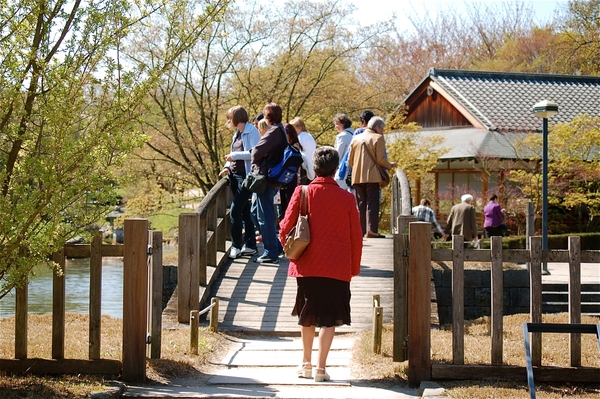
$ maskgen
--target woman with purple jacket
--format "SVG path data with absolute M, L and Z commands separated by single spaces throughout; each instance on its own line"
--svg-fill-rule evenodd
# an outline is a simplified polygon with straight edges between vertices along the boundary
M 504 215 L 501 206 L 497 203 L 498 197 L 494 193 L 490 198 L 490 202 L 485 206 L 483 211 L 484 215 L 484 229 L 486 233 L 486 237 L 498 236 L 502 236 L 502 224 Z

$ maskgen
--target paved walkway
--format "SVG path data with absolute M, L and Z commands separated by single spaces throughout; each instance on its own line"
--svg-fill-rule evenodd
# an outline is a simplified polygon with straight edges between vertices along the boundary
M 442 390 L 430 389 L 425 390 L 425 396 L 420 396 L 420 389 L 390 384 L 384 384 L 378 381 L 353 379 L 350 372 L 351 349 L 354 344 L 354 335 L 338 335 L 334 339 L 328 362 L 327 370 L 331 377 L 329 382 L 315 383 L 313 379 L 297 378 L 295 371 L 300 359 L 302 359 L 301 342 L 299 338 L 285 337 L 270 337 L 232 338 L 234 342 L 228 354 L 215 367 L 205 383 L 199 385 L 197 381 L 175 381 L 165 386 L 129 385 L 122 396 L 126 398 L 144 397 L 149 398 L 191 398 L 214 397 L 273 398 L 345 398 L 351 399 L 376 398 L 436 398 Z M 313 362 L 315 362 L 317 342 L 315 339 Z
M 569 263 L 547 263 L 547 269 L 550 274 L 542 274 L 542 283 L 569 283 Z M 600 284 L 600 264 L 586 263 L 581 263 L 581 284 Z
M 278 278 L 287 287 L 286 277 L 279 268 L 287 270 L 287 262 L 269 267 L 259 266 L 248 261 L 239 259 L 231 263 L 225 282 L 219 289 L 221 294 L 220 325 L 227 324 L 228 329 L 255 333 L 242 338 L 230 337 L 232 345 L 228 354 L 218 363 L 205 380 L 176 380 L 165 386 L 140 384 L 127 386 L 122 398 L 204 398 L 208 397 L 265 398 L 412 398 L 443 399 L 443 390 L 437 384 L 429 382 L 423 383 L 420 389 L 354 378 L 350 366 L 353 346 L 356 339 L 349 328 L 341 328 L 335 338 L 328 360 L 328 371 L 333 381 L 317 384 L 311 379 L 296 378 L 295 370 L 302 356 L 300 338 L 289 335 L 299 329 L 294 319 L 289 314 L 289 308 L 282 311 L 272 304 L 275 296 L 280 306 L 287 306 L 293 299 L 293 289 L 275 289 Z M 364 262 L 364 282 L 359 285 L 364 288 L 353 290 L 353 311 L 367 302 L 366 307 L 370 307 L 373 288 L 389 295 L 391 288 L 384 283 L 394 279 L 382 279 L 380 267 L 375 260 Z M 549 273 L 542 276 L 543 282 L 555 282 L 566 283 L 568 279 L 568 264 L 551 263 L 547 265 Z M 386 244 L 391 247 L 391 238 L 385 240 L 366 240 L 365 253 L 367 257 L 376 254 L 389 254 Z M 600 264 L 582 264 L 582 283 L 600 283 Z M 288 335 L 275 335 L 262 336 L 255 334 L 264 330 L 288 329 Z M 249 284 L 264 285 L 264 294 L 249 297 Z M 241 291 L 243 295 L 227 297 L 226 290 Z M 371 320 L 362 320 L 362 316 L 356 320 L 361 329 Z M 240 328 L 253 317 L 257 318 L 250 328 Z M 265 312 L 272 312 L 276 317 L 270 320 L 264 317 Z M 279 318 L 291 319 L 289 323 L 274 323 Z M 241 312 L 249 314 L 247 318 L 233 318 Z M 317 339 L 312 362 L 315 363 Z

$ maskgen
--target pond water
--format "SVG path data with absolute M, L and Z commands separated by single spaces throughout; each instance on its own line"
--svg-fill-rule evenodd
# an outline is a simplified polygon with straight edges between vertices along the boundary
M 89 286 L 90 282 L 89 269 L 89 257 L 79 259 L 66 259 L 65 272 L 65 282 L 66 312 L 85 314 L 89 314 Z M 102 279 L 101 313 L 122 319 L 123 277 L 123 263 L 122 258 L 103 258 Z M 46 265 L 40 265 L 35 270 L 35 275 L 30 280 L 28 296 L 28 307 L 29 313 L 36 314 L 52 313 L 52 270 Z M 15 314 L 15 294 L 14 290 L 6 296 L 0 300 L 0 317 L 8 317 Z

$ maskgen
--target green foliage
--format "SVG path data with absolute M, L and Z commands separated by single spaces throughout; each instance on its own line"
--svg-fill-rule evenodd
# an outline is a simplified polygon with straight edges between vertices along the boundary
M 145 137 L 136 127 L 141 101 L 169 64 L 195 40 L 199 30 L 190 25 L 188 31 L 180 30 L 175 3 L 170 4 L 173 8 L 151 2 L 132 3 L 119 1 L 72 3 L 25 0 L 4 2 L 0 12 L 3 30 L 0 51 L 0 142 L 0 298 L 16 285 L 23 284 L 32 268 L 71 238 L 101 218 L 115 198 L 114 183 L 119 180 L 114 170 L 124 166 L 127 155 L 143 144 Z M 120 65 L 121 50 L 133 33 L 149 35 L 145 21 L 158 12 L 170 13 L 175 18 L 162 28 L 172 31 L 170 46 L 161 61 L 151 65 L 133 60 Z M 196 13 L 196 28 L 210 22 L 210 14 L 208 20 Z M 92 204 L 88 200 L 90 195 L 96 199 Z
M 597 150 L 600 146 L 600 118 L 585 114 L 575 117 L 572 122 L 550 126 L 548 140 L 548 155 L 549 163 L 548 181 L 549 205 L 555 208 L 563 208 L 571 211 L 579 218 L 575 222 L 580 231 L 595 231 L 600 224 L 598 220 L 600 216 L 600 154 Z M 541 199 L 540 195 L 542 182 L 541 165 L 537 163 L 526 164 L 526 169 L 509 171 L 509 180 L 522 189 L 523 195 L 536 203 L 536 209 L 541 209 Z M 528 158 L 535 154 L 542 154 L 542 134 L 531 134 L 516 144 L 517 153 L 523 158 Z

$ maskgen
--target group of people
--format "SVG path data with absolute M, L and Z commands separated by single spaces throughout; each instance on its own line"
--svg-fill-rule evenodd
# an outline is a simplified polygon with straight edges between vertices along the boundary
M 442 229 L 441 225 L 436 220 L 434 211 L 430 207 L 430 203 L 428 199 L 422 199 L 420 205 L 413 207 L 412 213 L 420 222 L 430 222 L 442 236 L 444 240 L 451 235 L 462 235 L 465 239 L 464 245 L 466 249 L 471 241 L 477 247 L 478 239 L 476 213 L 475 207 L 472 205 L 473 197 L 471 194 L 465 194 L 461 196 L 461 202 L 452 207 L 447 219 L 446 228 Z M 492 194 L 487 205 L 483 208 L 484 220 L 484 229 L 486 237 L 499 236 L 503 236 L 503 220 L 505 210 L 501 208 L 498 202 L 498 195 Z
M 354 132 L 351 119 L 342 113 L 334 117 L 334 124 L 338 131 L 334 145 L 318 147 L 301 118 L 294 118 L 287 125 L 282 125 L 282 109 L 278 104 L 269 102 L 251 124 L 247 112 L 242 106 L 232 107 L 227 113 L 227 125 L 235 131 L 222 176 L 227 175 L 230 181 L 233 198 L 230 211 L 232 245 L 229 256 L 233 258 L 257 255 L 252 261 L 263 263 L 277 263 L 288 233 L 295 226 L 299 213 L 302 185 L 307 185 L 306 194 L 311 242 L 299 259 L 289 261 L 288 275 L 297 278 L 297 294 L 292 314 L 298 317 L 303 345 L 303 359 L 298 371 L 298 377 L 313 378 L 312 347 L 317 326 L 319 328 L 319 348 L 314 381 L 326 381 L 330 379 L 326 371 L 326 361 L 337 326 L 350 324 L 350 280 L 360 273 L 363 237 L 384 237 L 378 233 L 378 225 L 381 176 L 376 165 L 390 170 L 397 164 L 387 160 L 383 135 L 385 122 L 370 111 L 361 113 L 361 128 Z M 267 177 L 269 169 L 280 162 L 287 145 L 295 146 L 302 151 L 303 165 L 296 179 L 285 185 L 267 180 L 267 188 L 262 192 L 253 193 L 242 183 L 250 171 Z M 275 215 L 274 198 L 278 191 L 281 199 L 281 220 Z M 258 257 L 256 228 L 262 238 L 264 252 Z M 345 167 L 346 173 L 343 179 L 335 179 L 339 167 Z
M 382 178 L 378 168 L 383 168 L 388 171 L 396 167 L 397 163 L 388 161 L 385 145 L 384 132 L 385 122 L 381 117 L 377 116 L 370 110 L 364 110 L 360 116 L 360 128 L 352 130 L 352 121 L 346 114 L 337 114 L 334 118 L 334 124 L 338 132 L 335 139 L 334 148 L 338 151 L 341 161 L 335 179 L 340 187 L 354 193 L 360 216 L 360 225 L 363 236 L 370 238 L 385 238 L 378 230 L 379 218 L 380 188 Z

